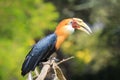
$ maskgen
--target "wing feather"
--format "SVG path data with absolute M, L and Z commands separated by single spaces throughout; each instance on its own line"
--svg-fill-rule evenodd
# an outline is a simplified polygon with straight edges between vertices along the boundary
M 29 72 L 29 71 L 34 70 L 37 65 L 41 62 L 44 61 L 46 61 L 49 56 L 54 52 L 55 52 L 55 48 L 56 38 L 56 34 L 51 34 L 49 35 L 36 43 L 29 53 L 26 57 L 22 66 L 22 73 L 21 73 L 23 76 Z

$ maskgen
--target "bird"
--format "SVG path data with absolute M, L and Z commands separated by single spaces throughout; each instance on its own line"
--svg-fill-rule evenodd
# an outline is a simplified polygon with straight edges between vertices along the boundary
M 57 26 L 54 32 L 48 35 L 42 39 L 37 42 L 32 48 L 26 56 L 24 61 L 22 65 L 21 71 L 21 75 L 24 76 L 31 71 L 35 71 L 33 70 L 40 64 L 38 63 L 45 62 L 46 62 L 53 53 L 59 50 L 60 47 L 67 38 L 74 32 L 76 31 L 74 30 L 80 30 L 86 32 L 87 34 L 91 34 L 92 32 L 90 28 L 82 19 L 78 18 L 69 18 L 62 20 Z

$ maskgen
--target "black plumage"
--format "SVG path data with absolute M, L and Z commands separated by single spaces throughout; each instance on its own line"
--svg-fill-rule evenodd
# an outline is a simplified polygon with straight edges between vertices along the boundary
M 52 34 L 51 34 L 41 40 L 38 41 L 33 47 L 26 57 L 22 66 L 22 70 L 21 68 L 22 72 L 20 73 L 24 76 L 25 75 L 30 71 L 32 70 L 33 71 L 37 65 L 41 62 L 47 61 L 47 60 L 50 56 L 50 55 L 56 51 L 55 46 L 56 41 L 57 37 L 55 33 L 54 33 Z

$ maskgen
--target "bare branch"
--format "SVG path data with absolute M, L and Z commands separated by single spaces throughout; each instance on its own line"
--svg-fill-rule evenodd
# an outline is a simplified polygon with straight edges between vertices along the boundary
M 73 58 L 75 57 L 73 56 L 66 59 L 63 59 L 63 60 L 57 63 L 57 61 L 56 63 L 54 58 L 51 58 L 53 59 L 46 61 L 48 62 L 43 63 L 44 66 L 43 67 L 40 74 L 39 74 L 37 70 L 35 68 L 35 73 L 37 77 L 36 80 L 44 80 L 48 74 L 49 71 L 51 67 L 51 65 L 53 69 L 55 74 L 54 80 L 66 80 L 66 79 L 62 71 L 58 65 Z M 29 73 L 29 79 L 27 80 L 33 80 L 31 73 Z
M 39 76 L 39 73 L 36 67 L 35 70 L 36 71 L 34 71 L 37 77 Z
M 70 57 L 66 59 L 64 59 L 56 64 L 59 65 L 60 64 L 71 59 L 75 57 L 73 56 Z
M 28 80 L 33 80 L 33 78 L 31 72 L 29 72 L 28 75 Z
M 63 74 L 62 70 L 59 68 L 58 63 L 57 65 L 54 61 L 53 66 L 53 67 L 55 74 L 54 80 L 66 80 L 66 79 Z
M 47 64 L 45 65 L 44 65 L 42 69 L 40 74 L 36 80 L 44 80 L 47 75 L 48 72 L 50 68 L 50 66 L 51 65 Z

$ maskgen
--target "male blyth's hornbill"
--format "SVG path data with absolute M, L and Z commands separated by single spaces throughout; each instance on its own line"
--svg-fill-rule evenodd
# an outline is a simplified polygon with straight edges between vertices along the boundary
M 63 42 L 67 39 L 66 38 L 75 31 L 75 29 L 81 30 L 89 34 L 92 32 L 90 28 L 87 26 L 88 25 L 84 23 L 84 21 L 78 18 L 68 18 L 70 19 L 65 19 L 60 22 L 56 28 L 55 32 L 47 36 L 41 40 L 40 40 L 35 44 L 26 57 L 22 66 L 22 67 L 21 71 L 22 70 L 21 74 L 24 76 L 25 75 L 29 72 L 34 70 L 37 65 L 41 62 L 43 62 L 47 61 L 51 54 L 58 50 Z

